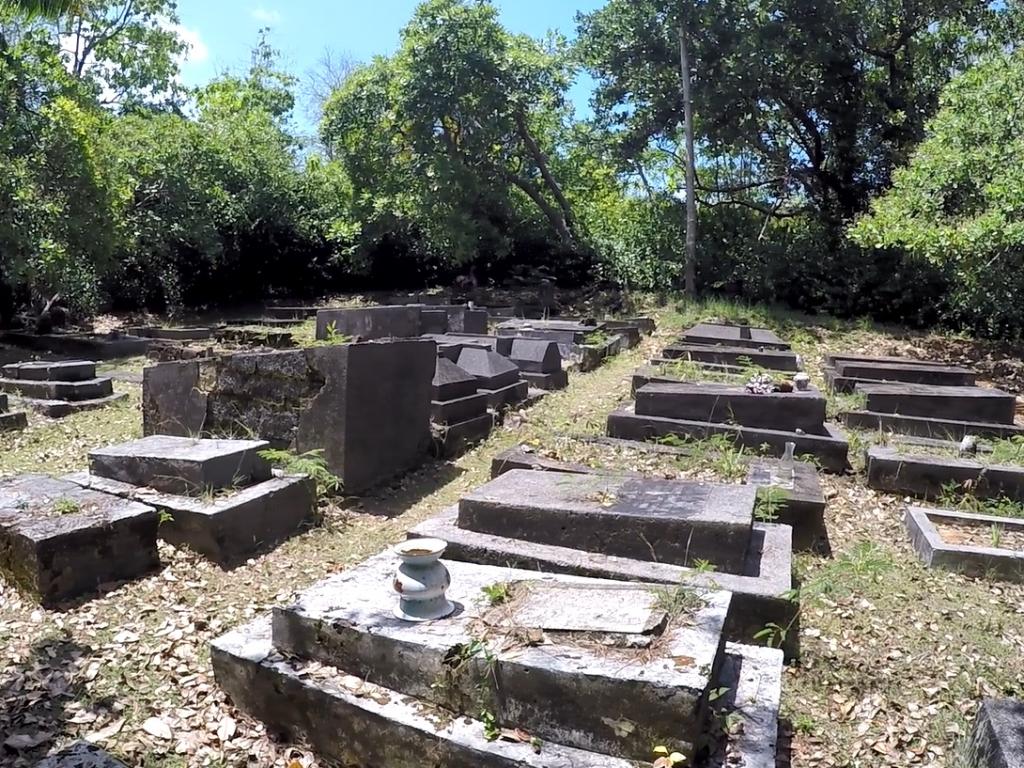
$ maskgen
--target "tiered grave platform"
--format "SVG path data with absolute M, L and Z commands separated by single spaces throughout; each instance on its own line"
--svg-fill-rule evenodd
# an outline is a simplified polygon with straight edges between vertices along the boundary
M 827 471 L 842 472 L 848 468 L 848 443 L 838 428 L 826 422 L 826 400 L 817 389 L 769 394 L 752 393 L 740 386 L 704 383 L 669 383 L 655 382 L 637 389 L 635 403 L 610 414 L 608 421 L 608 434 L 612 437 L 639 441 L 654 440 L 670 435 L 692 439 L 705 439 L 713 435 L 723 435 L 739 445 L 755 450 L 765 448 L 776 456 L 782 456 L 789 442 L 795 443 L 797 455 L 813 455 Z
M 154 436 L 90 453 L 90 471 L 71 475 L 67 479 L 83 487 L 124 498 L 142 501 L 164 513 L 159 536 L 177 546 L 185 546 L 228 568 L 287 539 L 314 520 L 316 512 L 316 489 L 312 479 L 298 476 L 274 476 L 269 464 L 258 453 L 269 446 L 263 441 L 211 440 L 164 436 Z
M 529 396 L 529 383 L 521 378 L 519 367 L 508 359 L 488 349 L 468 346 L 460 351 L 457 361 L 458 366 L 476 379 L 478 392 L 485 395 L 489 409 L 499 412 L 523 403 Z
M 97 377 L 96 364 L 90 361 L 69 361 L 65 362 L 30 362 L 3 366 L 0 390 L 18 396 L 23 404 L 51 418 L 59 418 L 78 412 L 100 408 L 125 399 L 127 395 L 114 393 L 112 380 L 108 377 Z
M 792 347 L 770 330 L 743 325 L 708 323 L 700 323 L 681 334 L 682 344 L 710 345 L 748 349 L 789 351 Z
M 295 603 L 215 641 L 211 653 L 216 679 L 238 706 L 266 723 L 269 730 L 309 744 L 325 761 L 349 765 L 420 765 L 425 757 L 445 767 L 625 768 L 650 759 L 656 743 L 690 755 L 703 748 L 728 750 L 747 761 L 774 745 L 774 736 L 756 746 L 734 736 L 730 745 L 708 744 L 708 698 L 726 680 L 734 684 L 742 709 L 735 715 L 754 732 L 768 737 L 767 720 L 777 724 L 782 652 L 725 645 L 723 633 L 732 598 L 718 589 L 694 590 L 682 606 L 672 607 L 650 586 L 451 561 L 449 597 L 458 609 L 450 618 L 414 625 L 394 618 L 396 598 L 390 587 L 398 560 L 388 552 L 314 586 Z M 519 734 L 515 739 L 487 739 L 488 728 Z M 488 596 L 500 588 L 501 601 Z M 476 718 L 485 712 L 488 726 Z
M 159 566 L 156 542 L 159 519 L 157 511 L 148 505 L 81 488 L 77 484 L 40 475 L 24 475 L 0 481 L 0 574 L 10 582 L 48 607 L 93 593 L 103 585 L 141 577 Z
M 7 394 L 0 394 L 0 432 L 19 430 L 27 427 L 28 422 L 26 413 L 21 411 L 10 411 L 9 400 Z
M 853 392 L 859 383 L 905 383 L 955 387 L 974 386 L 976 382 L 976 373 L 969 369 L 957 366 L 950 366 L 936 362 L 911 358 L 866 356 L 835 354 L 826 357 L 824 371 L 827 384 L 836 392 L 847 393 Z
M 664 348 L 662 355 L 663 360 L 692 362 L 705 366 L 725 367 L 740 370 L 753 367 L 785 372 L 798 372 L 802 368 L 799 357 L 790 351 L 733 346 L 720 344 L 716 345 L 692 343 L 677 343 Z
M 489 350 L 509 359 L 520 369 L 521 378 L 527 381 L 530 387 L 545 391 L 561 390 L 568 386 L 568 374 L 563 367 L 563 360 L 558 343 L 550 340 L 449 333 L 427 336 L 437 343 L 443 353 L 456 361 L 463 347 L 474 347 Z
M 783 525 L 755 523 L 753 516 L 757 490 L 754 486 L 721 486 L 627 476 L 512 470 L 464 497 L 458 505 L 412 529 L 410 537 L 436 537 L 448 542 L 449 558 L 486 564 L 618 580 L 703 586 L 714 584 L 735 594 L 726 634 L 730 640 L 749 643 L 768 622 L 787 627 L 795 622 L 796 606 L 782 596 L 791 589 L 792 529 Z M 786 639 L 786 651 L 795 656 L 799 633 L 793 630 Z
M 601 323 L 590 323 L 571 320 L 509 320 L 496 326 L 496 334 L 500 337 L 514 337 L 545 340 L 557 342 L 563 359 L 571 361 L 582 372 L 594 371 L 608 358 L 617 355 L 631 344 L 627 341 L 630 335 L 627 331 L 613 329 Z M 634 335 L 639 343 L 639 328 Z
M 433 384 L 432 418 L 438 454 L 443 457 L 455 457 L 471 445 L 485 439 L 494 427 L 494 415 L 489 411 L 487 394 L 478 391 L 478 381 L 474 376 L 443 356 L 438 356 Z

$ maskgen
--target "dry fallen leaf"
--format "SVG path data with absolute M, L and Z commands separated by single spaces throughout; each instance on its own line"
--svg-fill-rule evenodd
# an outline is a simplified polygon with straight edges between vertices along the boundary
M 156 738 L 163 740 L 169 740 L 173 738 L 173 734 L 169 725 L 164 721 L 157 717 L 151 717 L 143 723 L 142 728 L 145 732 Z

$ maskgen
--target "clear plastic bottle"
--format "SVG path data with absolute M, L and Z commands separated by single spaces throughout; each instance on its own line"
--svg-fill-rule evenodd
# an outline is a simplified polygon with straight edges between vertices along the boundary
M 796 444 L 793 442 L 788 442 L 783 456 L 775 466 L 772 473 L 772 485 L 778 487 L 790 489 L 794 488 L 795 478 L 795 454 Z

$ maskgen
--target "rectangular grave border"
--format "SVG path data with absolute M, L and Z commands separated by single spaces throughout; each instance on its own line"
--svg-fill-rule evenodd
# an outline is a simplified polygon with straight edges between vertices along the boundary
M 856 429 L 959 441 L 968 435 L 999 439 L 1004 439 L 1024 434 L 1024 426 L 997 424 L 922 417 L 917 417 L 858 410 L 842 412 L 837 419 L 850 429 Z
M 1007 465 L 988 465 L 968 459 L 942 457 L 904 452 L 884 446 L 873 446 L 867 450 L 868 486 L 873 489 L 925 498 L 938 498 L 951 483 L 964 488 L 968 483 L 973 495 L 983 498 L 1006 497 L 1016 501 L 1024 501 L 1024 468 Z
M 913 506 L 906 509 L 905 524 L 913 546 L 922 562 L 929 568 L 940 568 L 982 578 L 992 575 L 1009 581 L 1024 582 L 1024 550 L 1020 551 L 993 547 L 954 544 L 943 539 L 935 523 L 948 522 L 991 527 L 1002 526 L 1024 534 L 1024 520 Z

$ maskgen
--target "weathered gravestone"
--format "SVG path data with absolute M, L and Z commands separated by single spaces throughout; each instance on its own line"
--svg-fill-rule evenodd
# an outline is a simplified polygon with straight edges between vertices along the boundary
M 529 384 L 521 378 L 519 367 L 506 358 L 489 350 L 476 347 L 464 347 L 459 354 L 457 362 L 458 366 L 477 379 L 477 390 L 487 395 L 489 407 L 495 410 L 502 410 L 525 401 L 529 395 Z
M 1019 768 L 1024 765 L 1024 702 L 1016 699 L 1001 699 L 987 698 L 982 701 L 969 744 L 965 768 Z
M 27 414 L 23 412 L 10 412 L 8 398 L 6 394 L 0 394 L 0 432 L 24 429 L 27 425 Z
M 48 362 L 44 361 L 8 365 L 3 367 L 0 382 L 0 390 L 20 396 L 24 404 L 52 418 L 60 418 L 76 412 L 101 408 L 126 398 L 126 394 L 114 394 L 112 379 L 97 376 L 95 363 L 90 361 Z
M 439 453 L 443 456 L 455 456 L 469 445 L 487 437 L 494 425 L 494 418 L 488 409 L 488 395 L 478 391 L 478 381 L 475 377 L 443 356 L 438 356 L 433 383 L 433 396 L 431 416 L 439 446 Z
M 320 449 L 329 469 L 340 477 L 347 492 L 358 493 L 422 462 L 430 446 L 431 388 L 437 354 L 433 341 L 411 340 L 375 343 L 348 344 L 282 352 L 238 354 L 213 359 L 160 364 L 144 370 L 143 410 L 145 434 L 232 437 L 256 436 L 278 447 L 302 453 Z
M 740 368 L 755 366 L 772 370 L 791 372 L 798 372 L 801 368 L 800 360 L 796 354 L 790 351 L 770 349 L 758 349 L 720 345 L 710 345 L 691 343 L 678 343 L 664 348 L 663 358 L 667 360 L 679 360 L 708 365 L 730 366 Z
M 1015 417 L 1016 399 L 1013 395 L 996 389 L 982 387 L 934 386 L 909 383 L 890 384 L 882 383 L 862 383 L 856 385 L 855 392 L 866 397 L 866 410 L 876 413 L 887 413 L 914 417 L 948 419 L 1012 425 Z
M 316 319 L 316 339 L 321 340 L 329 340 L 331 336 L 342 336 L 362 341 L 395 338 L 415 338 L 421 334 L 422 320 L 421 314 L 423 308 L 419 306 L 384 306 L 378 307 L 335 309 L 324 309 L 317 312 Z
M 71 482 L 38 475 L 25 475 L 0 481 L 0 572 L 9 582 L 48 606 L 92 593 L 103 584 L 141 577 L 159 566 L 156 542 L 159 519 L 155 509 L 144 504 L 84 489 Z
M 153 436 L 91 452 L 89 472 L 70 475 L 67 479 L 88 488 L 126 498 L 141 500 L 165 513 L 159 535 L 174 545 L 187 547 L 228 568 L 290 537 L 315 517 L 317 492 L 313 480 L 303 476 L 274 476 L 269 463 L 259 453 L 269 445 L 262 441 Z
M 791 346 L 770 330 L 743 325 L 738 325 L 711 323 L 700 323 L 681 334 L 682 342 L 686 344 L 718 345 L 769 350 L 789 350 Z

